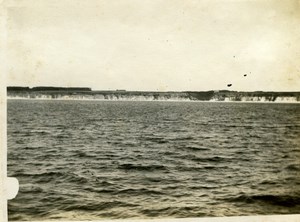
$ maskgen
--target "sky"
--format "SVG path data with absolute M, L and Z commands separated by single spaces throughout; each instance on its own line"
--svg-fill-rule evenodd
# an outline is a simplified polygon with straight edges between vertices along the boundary
M 77 0 L 7 0 L 7 86 L 45 86 L 90 87 L 95 90 L 113 90 L 118 89 L 156 91 L 200 91 L 225 89 L 243 91 L 300 91 L 300 0 L 227 0 L 197 0 L 96 0 L 83 1 Z M 233 84 L 229 88 L 226 84 Z

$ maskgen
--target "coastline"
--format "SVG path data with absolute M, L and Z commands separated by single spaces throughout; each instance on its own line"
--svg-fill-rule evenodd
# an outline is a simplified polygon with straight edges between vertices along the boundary
M 173 100 L 144 100 L 124 99 L 98 99 L 78 98 L 71 98 L 73 99 L 67 98 L 36 98 L 16 97 L 9 97 L 8 95 L 7 100 L 28 100 L 49 101 L 101 101 L 106 102 L 104 101 L 111 102 L 186 102 L 207 103 L 244 103 L 271 104 L 300 104 L 300 101 L 231 101 L 227 100 L 222 101 L 216 100 Z
M 50 100 L 63 100 L 106 101 L 137 101 L 184 102 L 221 102 L 266 103 L 300 103 L 300 92 L 285 92 L 263 91 L 253 91 L 253 92 L 221 90 L 199 91 L 137 91 L 115 90 L 93 90 L 90 88 L 77 88 L 55 87 L 35 87 L 31 88 L 27 87 L 7 87 L 7 99 L 27 99 Z

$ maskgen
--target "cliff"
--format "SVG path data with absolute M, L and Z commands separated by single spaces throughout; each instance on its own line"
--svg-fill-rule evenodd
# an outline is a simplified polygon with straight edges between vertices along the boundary
M 243 92 L 223 90 L 219 91 L 195 91 L 173 92 L 161 92 L 139 91 L 127 91 L 123 90 L 109 91 L 93 91 L 89 88 L 75 88 L 53 87 L 36 87 L 32 88 L 26 87 L 7 87 L 7 94 L 9 99 L 45 99 L 90 100 L 122 100 L 145 101 L 231 101 L 254 102 L 300 102 L 300 92 L 265 92 L 261 91 L 251 92 Z

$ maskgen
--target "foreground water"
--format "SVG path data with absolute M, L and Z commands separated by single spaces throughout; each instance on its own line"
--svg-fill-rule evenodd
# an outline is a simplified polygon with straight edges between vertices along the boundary
M 176 102 L 48 101 L 24 100 L 8 100 L 8 175 L 19 178 L 20 188 L 17 198 L 8 202 L 9 220 L 79 220 L 109 218 L 188 217 L 300 213 L 300 104 L 268 104 Z

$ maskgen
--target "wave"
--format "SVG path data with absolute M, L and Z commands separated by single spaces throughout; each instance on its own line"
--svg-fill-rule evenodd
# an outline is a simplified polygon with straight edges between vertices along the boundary
M 82 188 L 86 191 L 97 193 L 99 193 L 106 194 L 104 193 L 111 194 L 116 192 L 116 191 L 115 189 L 101 188 L 85 187 L 87 188 Z
M 62 172 L 53 172 L 55 171 L 47 172 L 32 173 L 28 171 L 26 172 L 22 172 L 14 174 L 14 177 L 26 177 L 30 176 L 34 178 L 43 177 L 58 177 L 66 175 Z
M 43 188 L 39 187 L 35 185 L 21 185 L 19 191 L 21 193 L 42 193 L 44 192 Z
M 129 189 L 125 189 L 118 191 L 117 191 L 114 193 L 118 195 L 120 194 L 137 195 L 164 195 L 164 193 L 163 192 L 150 189 L 142 188 L 138 189 L 134 189 L 130 188 Z
M 109 202 L 96 203 L 80 204 L 75 204 L 67 205 L 63 206 L 62 210 L 67 211 L 98 211 L 115 208 L 118 207 L 136 207 L 139 205 L 126 202 L 118 201 L 111 201 Z
M 229 199 L 230 202 L 242 202 L 251 204 L 260 203 L 265 203 L 267 204 L 280 206 L 287 207 L 291 207 L 300 206 L 300 196 L 299 194 L 293 195 L 277 195 L 267 194 L 264 194 L 260 195 L 242 195 Z
M 166 167 L 162 165 L 143 165 L 127 164 L 122 164 L 117 168 L 125 170 L 130 170 L 147 171 L 164 170 L 166 170 Z
M 209 148 L 201 147 L 193 146 L 186 146 L 182 148 L 193 151 L 206 151 L 211 149 Z
M 168 143 L 168 140 L 164 139 L 166 138 L 160 137 L 145 137 L 141 139 L 145 140 L 143 141 L 147 141 L 154 142 L 160 144 Z
M 286 167 L 285 168 L 286 170 L 293 171 L 300 171 L 300 164 L 291 164 Z
M 232 159 L 230 158 L 221 157 L 217 156 L 212 156 L 214 157 L 195 157 L 191 160 L 198 162 L 214 162 L 218 163 L 223 162 L 228 162 Z
M 160 215 L 164 215 L 172 217 L 180 218 L 185 217 L 201 217 L 209 215 L 205 213 L 204 213 L 202 208 L 198 206 L 191 206 L 175 207 L 171 207 L 167 206 L 169 207 L 147 209 L 143 209 L 139 211 L 139 213 L 147 217 L 151 218 L 155 217 L 159 217 Z

